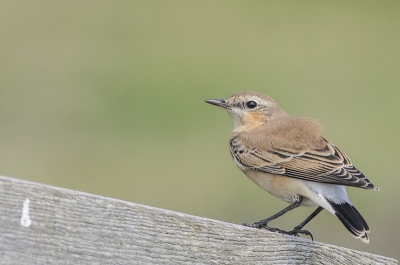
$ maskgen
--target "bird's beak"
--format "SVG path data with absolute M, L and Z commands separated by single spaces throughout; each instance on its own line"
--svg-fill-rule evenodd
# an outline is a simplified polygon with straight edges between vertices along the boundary
M 204 101 L 210 104 L 215 105 L 219 107 L 226 108 L 224 109 L 229 109 L 231 107 L 230 104 L 229 104 L 223 99 L 209 99 Z

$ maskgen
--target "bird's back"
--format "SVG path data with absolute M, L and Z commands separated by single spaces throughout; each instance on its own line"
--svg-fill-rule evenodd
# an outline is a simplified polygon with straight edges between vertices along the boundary
M 257 148 L 263 150 L 269 150 L 277 148 L 283 148 L 287 150 L 292 150 L 295 152 L 308 149 L 311 147 L 316 149 L 324 147 L 325 143 L 324 139 L 322 137 L 322 125 L 317 121 L 313 119 L 300 117 L 295 117 L 288 115 L 278 119 L 270 121 L 258 127 L 251 130 L 237 132 L 233 131 L 231 138 L 240 137 L 249 148 Z

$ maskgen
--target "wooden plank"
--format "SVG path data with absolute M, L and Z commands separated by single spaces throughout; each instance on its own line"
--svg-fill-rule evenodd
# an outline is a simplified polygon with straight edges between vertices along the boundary
M 133 203 L 6 177 L 0 177 L 0 264 L 165 264 L 345 264 L 398 264 L 394 259 L 294 237 L 248 228 L 242 226 Z

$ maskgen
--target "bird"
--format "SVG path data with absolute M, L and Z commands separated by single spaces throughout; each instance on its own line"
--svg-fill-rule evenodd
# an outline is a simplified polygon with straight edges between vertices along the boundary
M 296 236 L 300 234 L 307 235 L 313 240 L 311 232 L 302 228 L 324 209 L 337 217 L 354 238 L 358 239 L 365 243 L 369 243 L 369 236 L 370 228 L 363 217 L 349 200 L 345 186 L 361 188 L 368 190 L 379 190 L 358 169 L 354 167 L 349 157 L 336 146 L 322 136 L 322 126 L 317 120 L 309 118 L 290 116 L 270 97 L 259 92 L 247 91 L 234 94 L 224 99 L 209 99 L 204 102 L 226 109 L 233 119 L 234 128 L 229 141 L 230 153 L 236 165 L 253 182 L 272 195 L 291 204 L 282 210 L 266 219 L 250 224 L 243 224 L 255 228 L 263 228 L 273 232 Z M 301 223 L 289 231 L 269 226 L 267 223 L 300 206 L 316 207 L 315 211 Z

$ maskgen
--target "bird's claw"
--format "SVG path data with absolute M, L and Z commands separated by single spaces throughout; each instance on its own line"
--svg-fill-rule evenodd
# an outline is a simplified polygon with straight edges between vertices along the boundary
M 243 222 L 243 226 L 255 228 L 259 229 L 268 227 L 267 224 L 261 221 L 260 222 L 256 222 L 252 224 L 244 223 Z
M 297 229 L 295 227 L 295 229 L 285 232 L 289 235 L 295 236 L 299 236 L 299 234 L 304 234 L 302 235 L 310 236 L 312 241 L 313 241 L 313 237 L 311 233 L 312 232 L 307 231 L 309 230 L 305 230 Z
M 256 222 L 252 224 L 243 223 L 244 226 L 249 227 L 260 229 L 264 228 L 265 229 L 271 232 L 277 232 L 283 235 L 299 236 L 299 234 L 304 234 L 302 235 L 310 236 L 312 241 L 313 241 L 313 237 L 311 233 L 307 230 L 302 230 L 295 227 L 293 230 L 289 231 L 282 230 L 278 228 L 269 227 L 266 223 L 262 222 Z
M 265 229 L 271 232 L 277 232 L 282 234 L 288 234 L 289 232 L 282 230 L 278 228 L 270 227 L 265 222 L 261 221 L 260 222 L 256 222 L 252 224 L 243 223 L 244 226 L 249 227 L 260 229 Z

